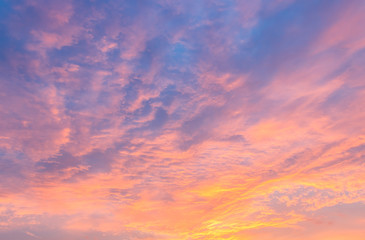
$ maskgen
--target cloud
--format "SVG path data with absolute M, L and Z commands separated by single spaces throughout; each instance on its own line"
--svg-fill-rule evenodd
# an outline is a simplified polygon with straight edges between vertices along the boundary
M 349 236 L 354 240 L 361 239 L 363 221 L 359 216 L 365 200 L 363 163 L 365 138 L 364 127 L 364 44 L 361 25 L 364 5 L 361 1 L 295 1 L 291 0 L 261 1 L 212 0 L 196 1 L 149 0 L 145 1 L 44 1 L 24 0 L 1 2 L 0 19 L 0 157 L 0 238 L 9 239 L 235 239 L 322 239 Z M 337 216 L 339 211 L 347 221 Z

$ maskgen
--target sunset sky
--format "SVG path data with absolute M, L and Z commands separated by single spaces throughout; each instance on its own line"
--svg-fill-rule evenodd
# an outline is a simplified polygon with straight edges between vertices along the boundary
M 365 1 L 359 0 L 0 0 L 0 240 L 212 240 L 217 239 L 240 240 L 365 240 Z

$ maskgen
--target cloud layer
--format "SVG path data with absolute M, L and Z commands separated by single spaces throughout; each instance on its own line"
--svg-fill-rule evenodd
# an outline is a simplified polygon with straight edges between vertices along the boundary
M 360 240 L 364 236 L 365 192 L 364 187 L 365 123 L 365 33 L 363 29 L 365 2 L 360 0 L 330 1 L 259 0 L 255 1 L 222 0 L 136 0 L 116 1 L 88 0 L 74 1 L 19 0 L 0 2 L 0 239 L 32 240 L 131 239 L 271 239 L 296 240 L 309 239 Z

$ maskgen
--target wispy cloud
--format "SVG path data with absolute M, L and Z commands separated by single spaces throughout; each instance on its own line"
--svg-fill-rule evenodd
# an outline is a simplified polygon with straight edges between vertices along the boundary
M 213 0 L 191 1 L 152 0 L 144 1 L 45 1 L 22 0 L 1 2 L 0 19 L 0 239 L 76 239 L 319 239 L 349 239 L 360 240 L 363 235 L 365 194 L 364 190 L 365 118 L 364 52 L 365 36 L 362 26 L 365 6 L 361 0 L 337 1 L 296 1 L 292 0 L 260 1 Z

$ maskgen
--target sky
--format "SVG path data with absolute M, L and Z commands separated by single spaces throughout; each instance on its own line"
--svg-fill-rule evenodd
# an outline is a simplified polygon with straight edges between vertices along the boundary
M 241 240 L 363 240 L 365 235 L 365 59 L 365 1 L 358 0 L 59 0 L 0 0 L 0 240 L 201 240 L 218 239 Z

